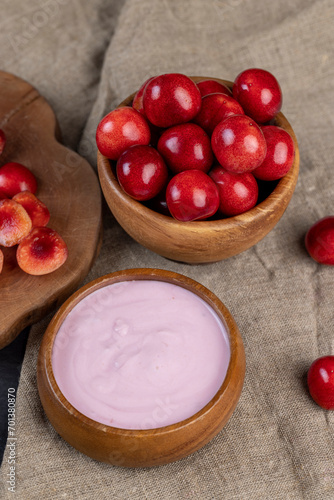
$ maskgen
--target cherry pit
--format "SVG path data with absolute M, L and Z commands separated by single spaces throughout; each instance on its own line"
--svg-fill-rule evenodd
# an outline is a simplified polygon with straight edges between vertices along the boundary
M 261 199 L 261 187 L 265 181 L 277 181 L 287 174 L 293 165 L 295 152 L 294 141 L 287 131 L 274 124 L 274 120 L 282 105 L 282 93 L 278 82 L 272 74 L 262 69 L 255 68 L 244 71 L 238 75 L 231 89 L 214 79 L 203 79 L 197 83 L 185 75 L 178 73 L 171 73 L 151 77 L 142 84 L 133 99 L 132 106 L 122 106 L 107 114 L 99 123 L 96 133 L 96 140 L 99 151 L 112 162 L 119 184 L 127 195 L 157 211 L 184 222 L 237 216 L 253 208 Z

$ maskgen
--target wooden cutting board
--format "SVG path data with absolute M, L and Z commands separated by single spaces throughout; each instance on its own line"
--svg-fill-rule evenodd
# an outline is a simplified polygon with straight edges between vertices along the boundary
M 22 163 L 34 173 L 38 182 L 38 190 L 36 194 L 47 206 L 52 216 L 48 226 L 56 230 L 64 239 L 68 247 L 69 255 L 65 264 L 55 272 L 42 276 L 31 276 L 20 270 L 16 263 L 16 248 L 3 249 L 5 257 L 4 267 L 0 277 L 0 348 L 5 347 L 18 335 L 23 328 L 36 322 L 53 309 L 61 304 L 79 285 L 87 274 L 97 254 L 101 239 L 101 196 L 99 184 L 95 173 L 87 161 L 58 142 L 59 130 L 55 116 L 51 108 L 44 98 L 28 83 L 10 74 L 0 71 L 0 128 L 4 130 L 7 140 L 4 152 L 0 157 L 0 166 L 11 161 Z

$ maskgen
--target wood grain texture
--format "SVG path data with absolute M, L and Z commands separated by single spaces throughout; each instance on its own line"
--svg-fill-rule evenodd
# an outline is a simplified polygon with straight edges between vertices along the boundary
M 182 275 L 168 271 L 153 269 L 133 269 L 113 273 L 100 278 L 80 289 L 61 307 L 51 322 L 43 338 L 38 357 L 37 375 L 38 389 L 45 412 L 54 428 L 67 442 L 80 451 L 97 460 L 125 467 L 144 467 L 160 465 L 178 460 L 194 452 L 206 444 L 222 429 L 235 409 L 241 393 L 245 372 L 245 359 L 243 343 L 237 326 L 231 314 L 217 297 L 202 285 Z M 207 405 L 193 416 L 179 423 L 150 430 L 130 430 L 115 428 L 98 423 L 80 413 L 68 402 L 59 389 L 55 380 L 51 362 L 52 348 L 59 328 L 66 316 L 77 303 L 93 291 L 110 284 L 133 279 L 160 280 L 181 286 L 197 294 L 213 308 L 226 327 L 229 334 L 231 353 L 231 357 L 226 377 L 219 391 Z
M 0 72 L 0 126 L 5 132 L 7 139 L 6 147 L 0 159 L 0 166 L 12 160 L 24 164 L 33 172 L 38 181 L 37 195 L 49 208 L 51 216 L 48 226 L 60 233 L 69 248 L 69 256 L 65 264 L 55 272 L 44 276 L 31 276 L 21 271 L 16 262 L 16 247 L 4 249 L 5 259 L 3 271 L 0 275 L 0 349 L 9 344 L 20 332 L 23 328 L 39 320 L 55 307 L 60 305 L 79 285 L 87 274 L 95 258 L 101 238 L 101 197 L 98 179 L 88 162 L 74 152 L 66 148 L 58 142 L 59 130 L 54 113 L 44 98 L 28 83 L 8 73 Z
M 292 168 L 285 177 L 280 180 L 271 194 L 254 208 L 240 215 L 220 220 L 206 221 L 181 222 L 153 211 L 137 201 L 131 198 L 121 189 L 115 176 L 115 172 L 109 160 L 98 152 L 98 172 L 103 193 L 111 211 L 120 225 L 135 240 L 147 248 L 169 259 L 194 264 L 219 261 L 238 254 L 250 248 L 267 235 L 281 218 L 289 203 L 297 183 L 299 168 L 299 152 L 297 140 L 292 127 L 282 113 L 278 113 L 275 124 L 290 132 L 295 144 L 295 158 Z M 120 104 L 120 106 L 131 105 L 134 94 Z M 215 79 L 231 88 L 233 83 L 223 80 Z M 196 82 L 210 77 L 192 77 Z

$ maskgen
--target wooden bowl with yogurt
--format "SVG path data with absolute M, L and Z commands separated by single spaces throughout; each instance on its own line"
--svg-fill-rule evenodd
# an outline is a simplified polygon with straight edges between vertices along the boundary
M 80 289 L 66 301 L 53 318 L 43 338 L 38 357 L 37 376 L 39 395 L 46 414 L 56 431 L 72 446 L 93 459 L 124 467 L 146 467 L 166 464 L 184 458 L 205 445 L 224 427 L 235 409 L 241 393 L 245 372 L 245 357 L 243 343 L 236 323 L 224 304 L 209 290 L 194 280 L 173 272 L 155 269 L 131 269 L 110 274 L 97 279 Z
M 236 255 L 250 248 L 266 236 L 275 226 L 283 215 L 290 201 L 297 183 L 299 168 L 299 149 L 295 134 L 290 124 L 283 113 L 279 112 L 274 120 L 274 124 L 286 130 L 292 137 L 295 147 L 295 155 L 294 162 L 289 172 L 281 179 L 274 183 L 267 183 L 261 189 L 263 195 L 254 208 L 234 217 L 199 221 L 183 222 L 157 212 L 126 194 L 118 183 L 115 171 L 115 165 L 98 151 L 97 157 L 98 174 L 103 193 L 111 212 L 122 227 L 132 238 L 145 247 L 164 257 L 177 261 L 193 264 L 216 262 Z M 130 106 L 135 94 L 132 94 L 118 106 Z M 232 89 L 232 82 L 215 78 L 214 79 Z M 196 83 L 211 77 L 191 77 Z

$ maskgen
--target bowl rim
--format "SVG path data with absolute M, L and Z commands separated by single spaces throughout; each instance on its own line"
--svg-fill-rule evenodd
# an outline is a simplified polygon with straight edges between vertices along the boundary
M 110 273 L 95 279 L 79 289 L 66 300 L 51 320 L 43 337 L 38 356 L 38 369 L 45 370 L 48 383 L 53 395 L 64 411 L 68 413 L 77 420 L 98 432 L 110 433 L 125 437 L 134 437 L 138 435 L 147 436 L 164 435 L 186 427 L 205 417 L 219 402 L 223 397 L 233 377 L 235 368 L 243 359 L 243 369 L 240 373 L 242 387 L 245 375 L 245 353 L 241 335 L 234 319 L 229 311 L 220 299 L 207 288 L 198 282 L 180 273 L 154 268 L 133 268 Z M 149 429 L 130 429 L 114 427 L 98 422 L 83 414 L 70 403 L 61 391 L 56 381 L 52 367 L 52 350 L 59 328 L 69 313 L 78 302 L 96 290 L 117 282 L 137 280 L 149 280 L 166 281 L 182 287 L 194 293 L 204 300 L 216 313 L 226 329 L 230 346 L 230 358 L 228 368 L 224 379 L 218 391 L 204 407 L 189 417 L 173 424 Z
M 248 223 L 250 218 L 256 218 L 262 215 L 264 212 L 273 211 L 279 206 L 281 197 L 290 193 L 292 188 L 294 189 L 298 178 L 300 158 L 299 149 L 297 139 L 293 129 L 289 122 L 282 112 L 279 112 L 274 119 L 274 125 L 284 128 L 292 137 L 295 147 L 295 155 L 293 164 L 289 171 L 283 178 L 279 179 L 272 192 L 262 201 L 249 210 L 239 215 L 213 220 L 209 220 L 179 221 L 170 216 L 165 215 L 155 211 L 142 203 L 132 198 L 124 192 L 117 180 L 109 159 L 101 154 L 97 149 L 98 167 L 102 165 L 102 168 L 98 168 L 98 172 L 99 178 L 102 174 L 108 176 L 109 180 L 113 185 L 123 203 L 128 207 L 135 208 L 137 212 L 145 217 L 149 217 L 166 222 L 172 227 L 183 229 L 200 228 L 211 230 L 218 230 L 224 228 L 227 230 L 232 229 L 237 224 L 241 226 Z M 205 80 L 215 80 L 223 84 L 232 90 L 233 82 L 214 77 L 196 76 L 189 76 L 195 83 Z M 133 99 L 137 92 L 134 92 L 120 103 L 116 108 L 125 107 L 131 105 Z

